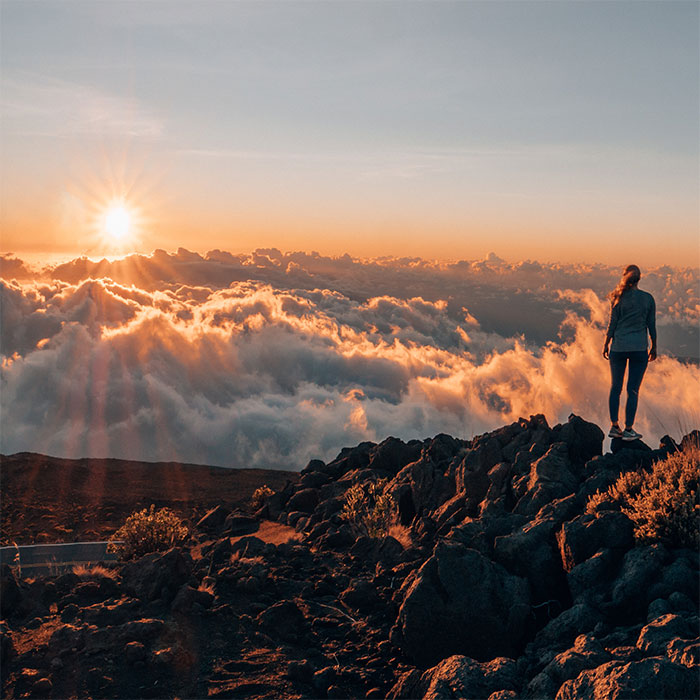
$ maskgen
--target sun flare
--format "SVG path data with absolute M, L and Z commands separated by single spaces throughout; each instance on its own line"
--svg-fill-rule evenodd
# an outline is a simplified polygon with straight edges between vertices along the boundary
M 115 242 L 124 242 L 129 238 L 131 230 L 131 213 L 122 205 L 114 205 L 107 210 L 104 217 L 104 231 L 109 238 Z
M 123 197 L 105 198 L 102 204 L 95 207 L 94 231 L 97 236 L 99 255 L 124 255 L 135 251 L 138 247 L 143 229 L 144 220 L 140 207 Z

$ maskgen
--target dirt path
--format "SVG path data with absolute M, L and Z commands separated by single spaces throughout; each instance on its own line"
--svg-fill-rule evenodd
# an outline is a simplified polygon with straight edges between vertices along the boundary
M 259 523 L 258 530 L 250 533 L 233 537 L 231 539 L 232 544 L 244 537 L 252 535 L 266 542 L 277 545 L 292 541 L 301 541 L 300 534 L 293 528 L 283 524 L 272 521 L 264 520 Z

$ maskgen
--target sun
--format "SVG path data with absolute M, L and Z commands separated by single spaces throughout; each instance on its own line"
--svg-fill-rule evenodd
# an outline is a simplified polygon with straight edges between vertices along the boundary
M 103 228 L 104 232 L 111 241 L 115 243 L 124 243 L 129 239 L 132 227 L 132 217 L 129 211 L 124 205 L 118 204 L 109 206 L 104 215 Z

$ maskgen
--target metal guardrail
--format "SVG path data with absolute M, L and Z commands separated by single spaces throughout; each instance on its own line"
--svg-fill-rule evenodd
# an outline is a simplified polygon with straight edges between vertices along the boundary
M 46 574 L 61 573 L 72 568 L 77 565 L 87 565 L 113 561 L 117 559 L 116 554 L 107 551 L 108 542 L 79 542 L 75 543 L 63 543 L 8 546 L 0 548 L 0 563 L 16 567 L 21 576 L 29 574 Z

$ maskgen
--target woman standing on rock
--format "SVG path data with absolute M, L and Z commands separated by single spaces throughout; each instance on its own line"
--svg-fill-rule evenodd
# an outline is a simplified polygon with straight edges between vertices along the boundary
M 609 407 L 611 422 L 609 437 L 625 440 L 634 440 L 643 437 L 633 427 L 638 401 L 639 390 L 648 362 L 656 359 L 657 354 L 655 316 L 655 301 L 652 295 L 639 289 L 638 285 L 641 275 L 640 268 L 635 265 L 628 265 L 625 269 L 619 284 L 609 295 L 611 306 L 610 318 L 603 350 L 603 356 L 610 361 L 611 377 L 611 387 L 609 397 Z M 625 430 L 621 430 L 618 421 L 620 398 L 626 368 L 629 361 L 629 368 L 627 382 L 627 398 L 625 410 Z M 651 348 L 647 351 L 648 346 L 647 333 L 651 341 Z

